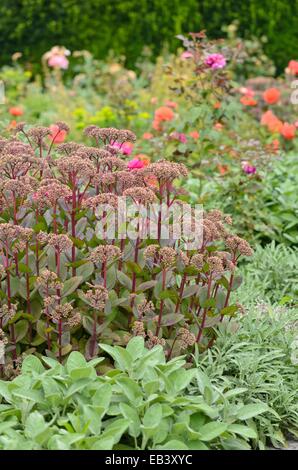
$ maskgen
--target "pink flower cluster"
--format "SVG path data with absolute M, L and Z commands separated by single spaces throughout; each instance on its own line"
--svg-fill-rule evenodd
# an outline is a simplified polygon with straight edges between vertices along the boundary
M 48 66 L 53 68 L 58 69 L 66 70 L 69 66 L 69 62 L 67 58 L 70 54 L 70 51 L 63 47 L 55 46 L 53 48 L 44 55 L 44 57 L 47 62 Z
M 214 70 L 224 68 L 226 65 L 226 59 L 222 54 L 218 53 L 214 53 L 207 56 L 204 61 L 205 65 Z
M 132 143 L 128 142 L 121 143 L 119 142 L 115 142 L 110 146 L 118 150 L 124 155 L 129 155 L 132 153 L 133 145 Z

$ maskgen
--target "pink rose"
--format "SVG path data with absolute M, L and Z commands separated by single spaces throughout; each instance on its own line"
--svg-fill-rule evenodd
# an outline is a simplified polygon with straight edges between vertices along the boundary
M 60 54 L 53 54 L 48 60 L 48 65 L 51 67 L 55 68 L 62 69 L 66 70 L 68 68 L 69 62 L 67 58 L 64 55 Z
M 214 53 L 215 54 L 211 54 L 206 57 L 204 63 L 210 68 L 214 70 L 224 68 L 226 64 L 226 60 L 224 56 L 222 54 Z
M 128 168 L 132 170 L 136 169 L 140 169 L 144 168 L 145 164 L 146 163 L 142 161 L 137 158 L 134 158 L 134 159 L 128 162 Z
M 189 51 L 184 51 L 181 55 L 181 57 L 180 55 L 181 59 L 184 59 L 182 60 L 193 58 L 193 54 Z
M 58 126 L 55 124 L 51 125 L 50 126 L 51 134 L 51 138 L 53 142 L 53 143 L 58 144 L 64 142 L 65 138 L 66 138 L 67 132 L 64 130 L 60 130 Z
M 132 153 L 133 145 L 132 143 L 128 142 L 121 143 L 117 142 L 114 142 L 111 146 L 119 150 L 125 155 L 129 155 Z

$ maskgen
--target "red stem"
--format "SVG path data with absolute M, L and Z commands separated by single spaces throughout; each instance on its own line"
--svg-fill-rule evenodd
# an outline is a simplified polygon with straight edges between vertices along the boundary
M 164 304 L 164 300 L 162 298 L 160 305 L 160 309 L 156 331 L 155 336 L 158 336 L 160 330 L 162 317 Z M 165 289 L 166 279 L 166 269 L 163 269 L 162 274 L 162 291 L 166 290 Z
M 90 345 L 90 356 L 93 357 L 95 356 L 95 349 L 97 337 L 97 316 L 96 312 L 94 312 L 93 317 L 93 328 L 91 340 Z
M 75 218 L 76 214 L 76 186 L 74 183 L 72 193 L 72 203 L 71 222 L 71 229 L 72 237 L 75 238 L 76 236 L 76 222 Z M 75 244 L 73 244 L 72 249 L 72 263 L 74 263 L 76 258 L 76 251 Z M 73 265 L 72 268 L 72 276 L 76 276 L 76 269 Z
M 202 321 L 196 340 L 197 344 L 199 342 L 203 333 L 204 328 L 206 320 L 207 313 L 208 311 L 208 307 L 205 307 L 203 312 Z M 211 274 L 208 281 L 208 284 L 207 301 L 210 297 L 211 288 L 212 282 L 212 274 Z
M 58 321 L 58 357 L 60 364 L 62 361 L 62 321 L 61 317 Z M 60 279 L 60 254 L 59 250 L 56 250 L 56 261 L 57 275 Z M 60 305 L 61 299 L 61 293 L 60 289 L 57 289 L 58 302 Z

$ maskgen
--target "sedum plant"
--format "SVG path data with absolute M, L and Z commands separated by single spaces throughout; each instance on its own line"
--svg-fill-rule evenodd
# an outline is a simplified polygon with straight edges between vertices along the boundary
M 187 393 L 187 387 L 194 377 L 204 382 L 206 376 L 195 369 L 185 369 L 185 358 L 177 357 L 167 362 L 161 345 L 154 346 L 150 351 L 145 347 L 143 338 L 138 337 L 131 340 L 126 347 L 101 345 L 104 350 L 114 358 L 116 368 L 103 376 L 98 376 L 95 367 L 103 358 L 94 359 L 88 362 L 80 352 L 71 352 L 64 366 L 51 358 L 43 357 L 41 362 L 35 355 L 27 356 L 22 365 L 22 374 L 11 381 L 0 381 L 0 395 L 2 402 L 0 406 L 0 449 L 32 449 L 69 450 L 88 449 L 93 450 L 128 449 L 250 449 L 250 444 L 258 440 L 253 418 L 267 411 L 267 406 L 261 402 L 244 406 L 239 397 L 241 388 L 230 394 L 209 386 L 207 394 L 199 393 L 193 396 Z
M 161 343 L 168 359 L 183 351 L 190 352 L 196 343 L 202 349 L 211 346 L 215 338 L 214 326 L 225 318 L 236 314 L 241 306 L 230 303 L 230 295 L 242 282 L 236 271 L 239 257 L 253 254 L 249 244 L 230 231 L 231 219 L 217 210 L 203 213 L 201 222 L 202 236 L 199 244 L 195 249 L 186 235 L 176 239 L 172 234 L 175 224 L 193 226 L 193 216 L 182 216 L 174 222 L 171 217 L 163 218 L 173 206 L 182 207 L 187 198 L 175 182 L 188 174 L 185 165 L 160 160 L 142 168 L 136 168 L 124 160 L 123 147 L 136 138 L 129 130 L 108 129 L 89 126 L 85 131 L 86 138 L 91 140 L 93 146 L 73 142 L 61 143 L 69 131 L 67 124 L 58 122 L 53 130 L 45 127 L 27 127 L 22 123 L 16 127 L 16 136 L 0 140 L 0 185 L 1 207 L 0 218 L 1 298 L 0 315 L 1 348 L 5 350 L 5 363 L 1 367 L 1 374 L 10 377 L 18 371 L 23 353 L 34 352 L 63 360 L 72 350 L 79 350 L 89 359 L 98 355 L 98 341 L 125 345 L 131 336 L 143 336 L 149 349 Z M 122 201 L 136 210 L 136 214 L 113 226 L 113 217 L 121 211 Z M 144 236 L 147 226 L 153 221 L 156 229 L 154 236 Z M 150 206 L 154 208 L 153 213 L 143 211 Z M 165 223 L 171 229 L 165 236 Z M 117 228 L 111 234 L 110 226 Z M 131 232 L 135 223 L 138 229 Z

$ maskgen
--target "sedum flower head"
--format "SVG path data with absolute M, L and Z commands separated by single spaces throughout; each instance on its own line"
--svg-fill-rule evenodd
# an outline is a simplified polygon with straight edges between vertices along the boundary
M 85 296 L 89 303 L 94 309 L 102 311 L 104 310 L 106 303 L 109 297 L 108 290 L 104 287 L 100 285 L 93 285 L 92 288 L 85 293 Z
M 100 245 L 93 250 L 89 256 L 89 260 L 96 264 L 97 263 L 106 263 L 111 260 L 117 257 L 121 256 L 121 250 L 117 247 L 113 245 Z

